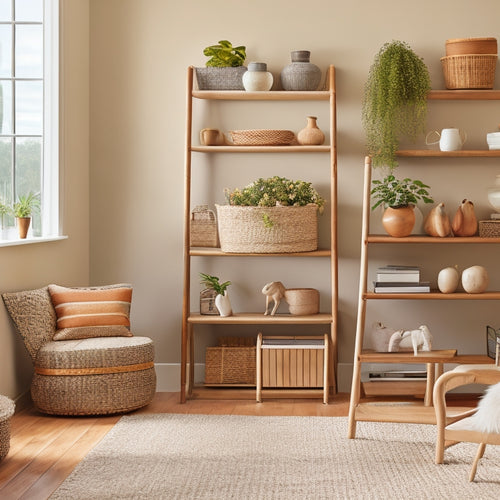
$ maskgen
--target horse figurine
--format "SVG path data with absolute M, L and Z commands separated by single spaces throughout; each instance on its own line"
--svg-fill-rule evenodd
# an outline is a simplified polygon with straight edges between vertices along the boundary
M 263 288 L 262 292 L 266 297 L 266 307 L 264 315 L 275 315 L 281 301 L 285 295 L 285 288 L 281 281 L 267 283 Z M 274 306 L 269 314 L 269 307 L 272 300 L 274 302 Z
M 389 341 L 388 352 L 397 352 L 403 349 L 409 349 L 413 348 L 414 355 L 416 356 L 419 349 L 423 351 L 432 351 L 432 336 L 427 326 L 422 324 L 418 329 L 409 331 L 399 330 L 392 334 Z

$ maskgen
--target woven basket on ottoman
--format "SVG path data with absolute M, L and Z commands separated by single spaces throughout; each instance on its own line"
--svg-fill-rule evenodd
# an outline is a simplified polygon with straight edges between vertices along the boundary
M 314 204 L 304 206 L 283 206 L 267 207 L 228 205 L 216 205 L 217 211 L 220 243 L 222 252 L 235 253 L 283 253 L 304 252 L 318 250 L 318 207 Z
M 105 336 L 72 340 L 52 340 L 56 332 L 56 313 L 47 287 L 41 289 L 14 293 L 6 293 L 2 295 L 8 311 L 22 337 L 34 363 L 35 372 L 32 380 L 31 391 L 33 402 L 37 409 L 44 413 L 62 415 L 96 415 L 128 412 L 147 405 L 153 398 L 156 388 L 156 376 L 154 366 L 154 350 L 153 341 L 148 337 L 125 336 Z M 89 290 L 117 288 L 115 285 L 110 287 L 97 287 Z
M 15 409 L 15 405 L 13 401 L 8 398 L 4 396 L 0 395 L 0 460 L 6 457 L 10 448 L 10 419 L 14 413 Z

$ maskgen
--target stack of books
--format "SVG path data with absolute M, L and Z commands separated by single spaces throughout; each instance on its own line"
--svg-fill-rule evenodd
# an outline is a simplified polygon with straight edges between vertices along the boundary
M 420 281 L 420 271 L 419 267 L 411 266 L 388 265 L 377 269 L 376 280 L 374 283 L 374 293 L 425 293 L 430 292 L 430 283 L 425 281 Z

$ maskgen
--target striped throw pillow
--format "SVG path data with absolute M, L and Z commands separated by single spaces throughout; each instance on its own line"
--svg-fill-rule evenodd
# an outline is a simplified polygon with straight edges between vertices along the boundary
M 88 288 L 69 288 L 56 285 L 49 285 L 48 288 L 57 319 L 57 330 L 53 338 L 55 340 L 65 340 L 107 336 L 133 336 L 130 332 L 130 310 L 132 295 L 132 287 L 125 285 L 113 285 L 104 287 Z

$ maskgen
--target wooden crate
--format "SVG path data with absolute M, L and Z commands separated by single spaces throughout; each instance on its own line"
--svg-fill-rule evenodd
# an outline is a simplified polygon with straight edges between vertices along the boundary
M 257 401 L 261 401 L 262 393 L 262 388 L 322 388 L 324 402 L 328 403 L 328 335 L 320 336 L 271 337 L 259 335 L 257 341 Z

